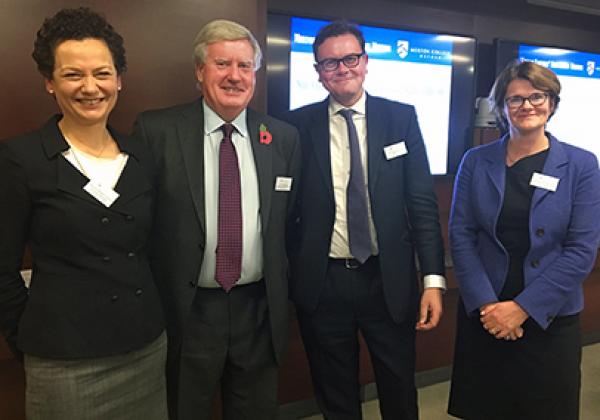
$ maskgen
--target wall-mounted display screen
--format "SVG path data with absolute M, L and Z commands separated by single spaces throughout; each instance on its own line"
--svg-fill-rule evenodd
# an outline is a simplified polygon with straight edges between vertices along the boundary
M 454 172 L 465 149 L 470 145 L 474 86 L 474 68 L 475 42 L 474 38 L 446 34 L 419 32 L 364 25 L 359 25 L 365 36 L 366 48 L 369 59 L 365 88 L 369 94 L 415 105 L 426 148 L 432 173 L 438 175 Z M 269 112 L 276 116 L 288 110 L 327 98 L 327 91 L 322 87 L 315 69 L 312 45 L 319 29 L 329 21 L 270 14 L 269 19 L 267 74 L 269 91 L 268 98 Z
M 600 159 L 600 135 L 593 125 L 600 115 L 600 54 L 569 49 L 538 45 L 527 44 L 515 41 L 496 40 L 497 64 L 496 69 L 498 74 L 510 61 L 517 59 L 535 62 L 550 69 L 556 73 L 562 86 L 559 105 L 557 111 L 548 123 L 547 130 L 560 140 L 591 151 Z

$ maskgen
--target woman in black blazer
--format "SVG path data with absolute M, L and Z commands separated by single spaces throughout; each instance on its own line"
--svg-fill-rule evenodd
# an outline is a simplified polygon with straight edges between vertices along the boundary
M 167 419 L 164 371 L 166 352 L 163 316 L 158 295 L 146 257 L 155 195 L 153 184 L 154 170 L 144 148 L 130 139 L 116 133 L 107 126 L 107 120 L 116 103 L 126 65 L 122 38 L 104 18 L 86 8 L 62 10 L 44 22 L 37 34 L 33 56 L 44 79 L 47 92 L 54 96 L 61 113 L 51 118 L 40 130 L 0 143 L 0 327 L 12 350 L 24 359 L 26 375 L 26 411 L 28 419 Z M 33 260 L 31 285 L 27 290 L 19 272 L 25 245 L 30 247 Z

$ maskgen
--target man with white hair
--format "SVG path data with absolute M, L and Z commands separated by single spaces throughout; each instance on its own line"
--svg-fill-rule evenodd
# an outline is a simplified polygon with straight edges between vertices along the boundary
M 292 126 L 247 108 L 254 92 L 256 70 L 260 67 L 261 51 L 257 41 L 247 28 L 231 21 L 215 20 L 203 27 L 195 41 L 196 76 L 202 91 L 202 97 L 192 103 L 141 113 L 136 123 L 136 136 L 150 148 L 159 171 L 155 220 L 155 241 L 151 257 L 156 278 L 162 293 L 168 325 L 169 355 L 167 364 L 170 416 L 179 419 L 210 419 L 214 392 L 220 383 L 224 419 L 270 419 L 277 415 L 277 371 L 287 339 L 287 258 L 285 248 L 285 233 L 299 173 L 299 150 L 298 133 Z

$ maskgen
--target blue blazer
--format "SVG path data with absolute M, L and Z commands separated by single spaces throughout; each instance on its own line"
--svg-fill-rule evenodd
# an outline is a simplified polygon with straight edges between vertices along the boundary
M 545 330 L 555 317 L 579 313 L 583 307 L 582 283 L 593 267 L 600 239 L 600 172 L 597 159 L 591 153 L 559 141 L 547 133 L 551 146 L 542 173 L 560 180 L 555 192 L 537 187 L 532 197 L 529 226 L 531 247 L 524 263 L 524 289 L 514 300 Z M 508 268 L 509 256 L 497 237 L 496 228 L 504 197 L 505 183 L 505 156 L 508 137 L 506 136 L 496 142 L 469 150 L 464 156 L 456 179 L 449 227 L 452 256 L 462 299 L 468 314 L 474 315 L 481 305 L 497 301 L 504 284 Z

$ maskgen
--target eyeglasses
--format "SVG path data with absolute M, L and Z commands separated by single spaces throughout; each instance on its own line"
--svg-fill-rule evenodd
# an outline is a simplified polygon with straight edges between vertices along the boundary
M 546 101 L 548 97 L 548 93 L 543 92 L 537 92 L 532 94 L 527 97 L 517 96 L 512 96 L 505 99 L 505 102 L 509 108 L 518 108 L 522 106 L 526 100 L 531 104 L 531 106 L 537 107 L 543 105 Z
M 354 68 L 358 66 L 360 62 L 360 58 L 365 54 L 364 52 L 357 54 L 350 54 L 338 59 L 334 58 L 328 58 L 317 62 L 317 65 L 321 67 L 324 71 L 334 71 L 338 69 L 340 64 L 342 61 L 347 68 Z

